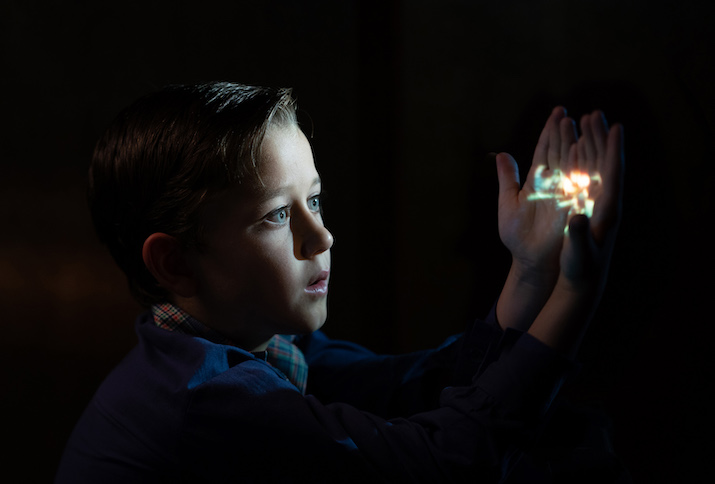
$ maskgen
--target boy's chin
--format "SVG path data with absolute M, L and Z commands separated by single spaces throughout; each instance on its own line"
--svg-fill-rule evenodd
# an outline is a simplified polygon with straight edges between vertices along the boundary
M 327 304 L 319 304 L 318 307 L 314 307 L 312 311 L 307 315 L 303 323 L 304 330 L 301 332 L 304 334 L 309 334 L 314 332 L 320 329 L 325 324 L 327 317 Z
M 310 334 L 322 328 L 327 318 L 319 318 L 312 321 L 307 321 L 303 328 L 295 334 Z
M 310 308 L 305 308 L 301 311 L 297 311 L 293 312 L 293 317 L 278 324 L 273 326 L 273 330 L 278 334 L 292 335 L 305 335 L 310 334 L 320 329 L 325 324 L 327 317 L 327 307 L 314 306 Z

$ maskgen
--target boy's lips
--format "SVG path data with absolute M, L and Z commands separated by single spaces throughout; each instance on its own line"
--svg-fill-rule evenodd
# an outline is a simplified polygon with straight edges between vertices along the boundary
M 322 270 L 305 289 L 306 293 L 315 295 L 320 296 L 327 294 L 328 286 L 329 274 L 329 270 Z

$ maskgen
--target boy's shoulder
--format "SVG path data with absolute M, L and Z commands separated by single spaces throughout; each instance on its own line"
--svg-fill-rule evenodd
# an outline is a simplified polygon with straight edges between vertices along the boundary
M 131 432 L 139 431 L 146 426 L 154 428 L 175 428 L 185 421 L 198 393 L 203 406 L 213 407 L 215 400 L 230 398 L 237 403 L 251 401 L 255 395 L 265 393 L 267 389 L 295 389 L 280 373 L 251 353 L 236 347 L 215 343 L 202 338 L 164 329 L 155 325 L 151 313 L 146 313 L 137 318 L 136 325 L 138 343 L 110 373 L 99 387 L 85 411 L 85 418 L 98 418 L 111 421 Z
M 98 472 L 104 475 L 130 476 L 122 482 L 137 482 L 143 479 L 146 469 L 158 469 L 169 474 L 186 466 L 177 445 L 207 430 L 207 419 L 217 425 L 212 436 L 232 422 L 240 429 L 252 423 L 264 410 L 257 405 L 266 400 L 255 396 L 294 394 L 302 398 L 292 385 L 280 378 L 270 366 L 250 353 L 238 348 L 214 343 L 204 339 L 166 330 L 155 325 L 151 313 L 138 317 L 136 326 L 139 342 L 106 378 L 92 398 L 76 426 L 66 448 L 62 471 L 65 476 Z M 207 447 L 225 445 L 226 441 L 217 437 L 202 441 Z M 232 438 L 243 439 L 241 432 L 234 432 Z M 93 478 L 78 482 L 96 482 Z M 276 389 L 286 390 L 281 392 L 270 391 Z

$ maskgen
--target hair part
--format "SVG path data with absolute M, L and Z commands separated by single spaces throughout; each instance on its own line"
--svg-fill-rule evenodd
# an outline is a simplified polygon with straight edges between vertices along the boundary
M 126 276 L 133 296 L 143 306 L 167 301 L 170 295 L 158 284 L 143 262 L 142 249 L 144 242 L 152 233 L 161 232 L 173 236 L 187 249 L 201 249 L 202 209 L 212 197 L 232 187 L 259 182 L 260 149 L 269 127 L 297 126 L 296 104 L 290 89 L 260 87 L 224 82 L 213 82 L 194 85 L 172 85 L 141 98 L 118 115 L 97 143 L 90 165 L 88 199 L 92 218 L 97 234 Z

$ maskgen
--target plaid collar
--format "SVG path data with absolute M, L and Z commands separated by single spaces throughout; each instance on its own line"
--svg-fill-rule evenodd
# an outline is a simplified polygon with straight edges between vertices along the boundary
M 290 381 L 304 394 L 307 382 L 308 367 L 302 351 L 294 343 L 295 336 L 275 335 L 269 342 L 265 352 L 253 353 L 260 359 L 266 361 Z M 197 336 L 218 344 L 236 346 L 232 341 L 214 330 L 201 323 L 179 307 L 169 303 L 156 304 L 151 307 L 154 323 L 159 327 L 163 329 L 193 336 Z
M 163 329 L 193 336 L 197 336 L 218 344 L 237 346 L 227 338 L 210 328 L 201 323 L 182 309 L 170 303 L 164 303 L 160 304 L 155 304 L 151 306 L 154 322 L 157 326 Z

